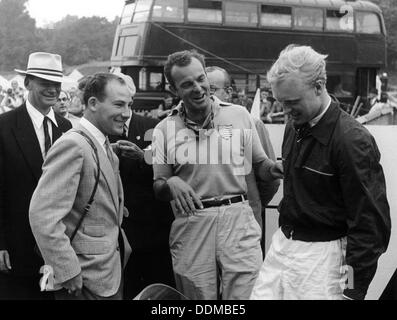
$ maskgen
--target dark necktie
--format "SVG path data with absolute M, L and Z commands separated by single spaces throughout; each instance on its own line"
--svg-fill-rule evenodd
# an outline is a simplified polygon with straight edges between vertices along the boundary
M 51 146 L 51 138 L 50 138 L 48 125 L 51 124 L 51 121 L 46 115 L 43 120 L 44 136 L 44 141 L 45 151 L 45 155 L 47 155 L 47 153 Z
M 303 139 L 309 135 L 311 127 L 310 127 L 309 123 L 308 123 L 303 124 L 303 125 L 296 128 L 297 135 L 296 136 L 296 141 L 299 143 Z
M 124 140 L 128 140 L 128 128 L 125 124 L 123 127 L 122 139 Z

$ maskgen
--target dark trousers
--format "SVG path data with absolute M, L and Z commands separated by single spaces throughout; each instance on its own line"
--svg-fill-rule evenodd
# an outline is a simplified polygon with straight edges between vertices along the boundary
M 160 248 L 149 251 L 133 250 L 128 263 L 125 269 L 124 276 L 125 274 L 124 291 L 124 299 L 129 300 L 133 299 L 147 286 L 151 284 L 158 283 L 165 284 L 175 288 L 175 283 L 170 252 L 168 247 Z
M 5 274 L 0 272 L 0 300 L 54 300 L 54 296 L 52 292 L 41 292 L 40 289 L 39 282 L 41 275 L 39 274 L 36 276 L 18 276 L 10 274 Z

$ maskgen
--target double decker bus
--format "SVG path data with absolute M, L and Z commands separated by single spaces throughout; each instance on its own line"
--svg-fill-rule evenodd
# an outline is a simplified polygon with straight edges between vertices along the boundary
M 131 76 L 136 84 L 137 92 L 134 101 L 134 108 L 145 109 L 157 108 L 169 88 L 163 73 L 163 66 L 169 54 L 176 51 L 195 49 L 206 56 L 207 66 L 215 65 L 225 68 L 233 77 L 236 90 L 243 89 L 250 95 L 254 94 L 257 88 L 267 87 L 266 73 L 283 48 L 290 44 L 309 45 L 319 52 L 329 55 L 327 69 L 328 79 L 327 84 L 328 90 L 340 100 L 352 104 L 357 96 L 366 97 L 371 89 L 376 86 L 376 76 L 380 70 L 386 67 L 386 32 L 382 13 L 379 7 L 369 1 L 315 0 L 127 0 L 115 36 L 111 60 L 111 67 Z

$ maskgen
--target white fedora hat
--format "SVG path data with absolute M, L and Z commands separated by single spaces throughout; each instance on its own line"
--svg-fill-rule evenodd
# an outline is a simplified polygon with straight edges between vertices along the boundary
M 42 52 L 36 52 L 29 55 L 27 70 L 25 71 L 15 69 L 15 71 L 23 75 L 29 75 L 40 78 L 55 82 L 63 82 L 63 73 L 61 57 L 60 55 Z

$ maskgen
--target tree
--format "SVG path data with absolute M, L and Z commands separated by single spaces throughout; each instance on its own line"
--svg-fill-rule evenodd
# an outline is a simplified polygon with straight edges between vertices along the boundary
M 61 54 L 65 64 L 70 65 L 82 64 L 94 60 L 99 60 L 101 61 L 110 59 L 114 35 L 117 26 L 116 22 L 110 22 L 105 18 L 100 17 L 80 18 L 73 16 L 68 16 L 54 25 L 49 48 L 54 52 Z
M 27 0 L 0 0 L 0 7 L 0 70 L 10 71 L 16 68 L 26 69 L 27 58 L 30 53 L 37 50 L 42 42 L 39 38 L 36 32 L 35 20 L 30 17 L 26 9 L 26 4 Z

